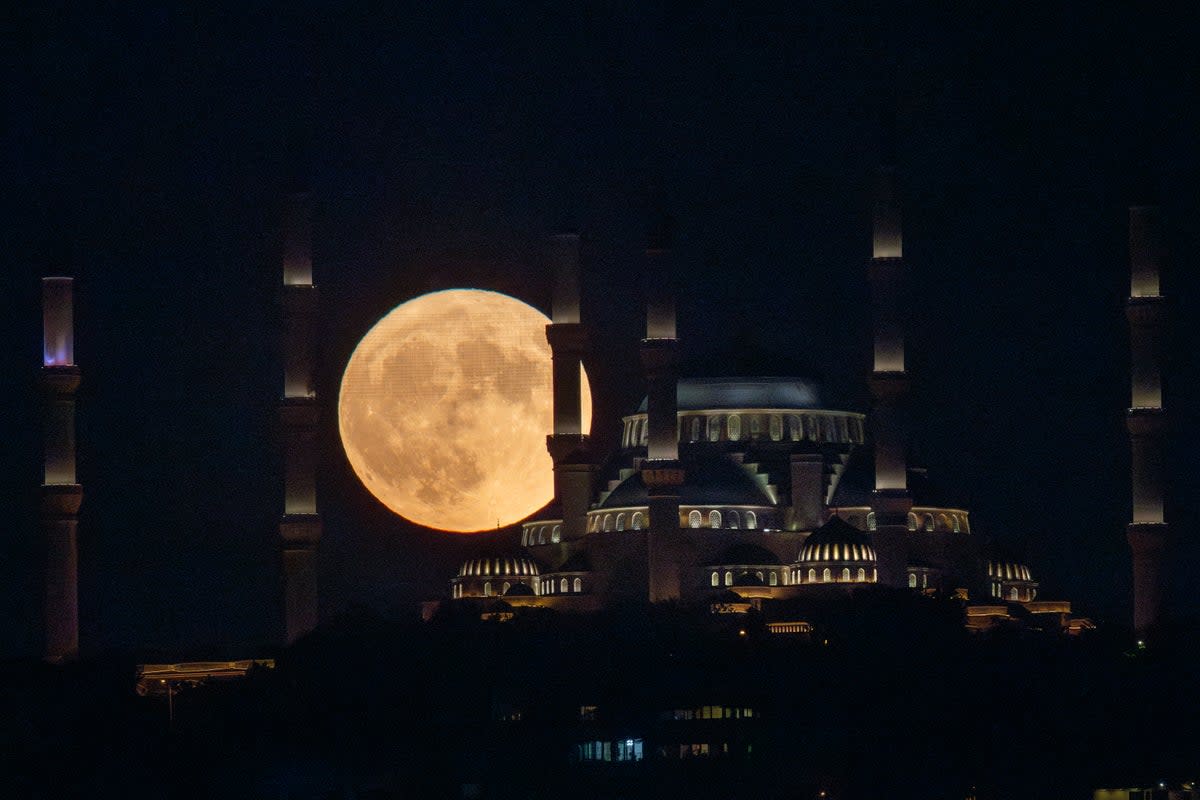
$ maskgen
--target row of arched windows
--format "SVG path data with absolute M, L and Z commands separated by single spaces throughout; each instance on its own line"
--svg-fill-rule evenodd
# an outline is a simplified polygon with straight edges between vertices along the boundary
M 698 510 L 693 510 L 688 513 L 688 527 L 697 529 L 704 527 L 719 529 L 741 529 L 743 525 L 747 529 L 757 529 L 758 518 L 755 512 L 747 510 L 742 512 L 735 510 L 729 510 L 723 513 L 715 509 L 704 513 Z M 589 532 L 606 532 L 630 530 L 642 530 L 647 522 L 646 515 L 641 511 L 592 514 L 589 519 Z
M 737 510 L 729 510 L 723 516 L 720 510 L 710 510 L 707 514 L 707 518 L 700 510 L 691 510 L 688 515 L 688 527 L 695 529 L 705 527 L 705 520 L 708 528 L 717 528 L 738 529 L 742 527 L 743 519 Z M 745 510 L 744 515 L 745 529 L 757 529 L 757 517 L 754 511 Z
M 757 570 L 755 574 L 758 580 L 766 582 L 770 586 L 778 586 L 782 580 L 783 585 L 787 585 L 787 580 L 788 574 L 786 570 L 782 570 L 776 571 L 772 570 L 765 573 L 761 570 Z M 722 574 L 718 571 L 712 571 L 709 584 L 713 587 L 718 587 L 722 585 Z M 723 574 L 723 585 L 727 587 L 732 586 L 734 581 L 734 571 L 726 570 Z
M 910 511 L 907 516 L 907 527 L 909 531 L 917 531 L 918 529 L 929 532 L 938 531 L 952 531 L 956 533 L 968 530 L 964 515 L 953 513 L 940 513 L 936 517 L 931 513 L 926 513 L 920 516 L 916 513 Z M 877 531 L 877 522 L 876 513 L 872 511 L 865 515 L 865 528 L 869 531 Z M 855 521 L 852 516 L 851 521 Z
M 678 433 L 680 440 L 694 442 L 740 441 L 744 438 L 754 440 L 763 438 L 764 418 L 767 438 L 773 441 L 781 441 L 786 438 L 794 442 L 804 441 L 823 442 L 861 443 L 864 439 L 862 418 L 839 414 L 768 415 L 758 414 L 729 414 L 708 416 L 690 415 L 682 419 Z M 648 440 L 648 417 L 639 415 L 626 422 L 623 438 L 623 447 L 646 445 Z
M 857 582 L 855 583 L 873 582 L 877 581 L 877 570 L 873 567 L 870 572 L 869 582 L 866 568 L 859 568 L 853 572 L 849 567 L 841 569 L 839 577 L 835 582 L 835 572 L 830 568 L 824 568 L 821 572 L 819 581 L 817 570 L 813 568 L 809 568 L 806 573 L 802 570 L 796 569 L 793 574 L 793 579 L 796 584 L 807 583 Z
M 583 592 L 583 583 L 581 577 L 575 577 L 572 581 L 565 577 L 561 577 L 557 582 L 554 578 L 548 578 L 540 580 L 540 593 L 544 595 L 573 593 L 578 594 Z
M 522 546 L 528 546 L 543 545 L 549 543 L 559 543 L 561 540 L 561 524 L 555 524 L 553 525 L 544 525 L 532 526 L 527 527 L 523 533 L 522 540 Z

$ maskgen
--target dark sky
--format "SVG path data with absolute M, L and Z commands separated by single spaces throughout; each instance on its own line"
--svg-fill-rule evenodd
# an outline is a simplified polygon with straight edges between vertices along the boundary
M 909 349 L 917 402 L 915 439 L 935 482 L 973 509 L 976 530 L 1027 553 L 1048 597 L 1070 597 L 1086 614 L 1123 620 L 1129 612 L 1128 451 L 1122 420 L 1127 393 L 1125 205 L 1151 191 L 1165 204 L 1176 262 L 1165 282 L 1177 319 L 1167 403 L 1174 409 L 1174 519 L 1180 532 L 1179 580 L 1200 568 L 1193 499 L 1200 495 L 1196 308 L 1197 203 L 1196 19 L 1081 4 L 1058 9 L 977 3 L 950 11 L 824 3 L 758 15 L 704 3 L 687 12 L 561 3 L 448 11 L 432 3 L 336 20 L 301 2 L 286 9 L 80 13 L 70 7 L 20 12 L 6 21 L 4 164 L 7 188 L 2 369 L 3 508 L 12 510 L 0 540 L 0 657 L 32 650 L 40 451 L 36 382 L 40 342 L 40 275 L 77 275 L 77 358 L 86 380 L 80 396 L 80 473 L 86 496 L 80 532 L 82 634 L 85 648 L 186 647 L 270 639 L 279 633 L 276 521 L 281 495 L 273 422 L 279 388 L 276 213 L 281 192 L 305 184 L 317 194 L 315 268 L 323 305 L 324 515 L 320 570 L 324 614 L 358 603 L 393 612 L 437 592 L 470 541 L 413 529 L 383 510 L 355 481 L 340 449 L 332 412 L 339 374 L 357 339 L 391 306 L 429 289 L 469 285 L 506 291 L 547 309 L 550 283 L 538 263 L 542 236 L 569 222 L 588 235 L 585 300 L 597 347 L 589 367 L 598 386 L 599 440 L 615 441 L 615 419 L 640 399 L 635 344 L 639 330 L 638 253 L 646 185 L 659 184 L 679 222 L 680 324 L 686 358 L 706 371 L 819 374 L 840 403 L 864 410 L 869 341 L 865 272 L 869 246 L 867 186 L 878 155 L 880 109 L 896 109 L 897 155 L 906 198 L 905 249 L 916 299 Z M 1179 605 L 1195 612 L 1196 592 L 1179 585 Z

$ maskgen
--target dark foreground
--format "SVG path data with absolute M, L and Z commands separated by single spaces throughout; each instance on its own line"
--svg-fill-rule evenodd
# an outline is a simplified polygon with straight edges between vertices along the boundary
M 446 613 L 429 623 L 383 621 L 365 613 L 341 617 L 277 656 L 277 668 L 254 671 L 244 680 L 180 691 L 170 723 L 166 699 L 135 695 L 133 658 L 109 656 L 59 668 L 27 663 L 3 665 L 0 679 L 0 782 L 7 797 L 387 798 L 787 797 L 1086 798 L 1098 787 L 1176 783 L 1200 777 L 1200 687 L 1196 629 L 1174 630 L 1141 649 L 1122 634 L 1102 631 L 1078 639 L 1014 629 L 971 638 L 963 630 L 953 601 L 903 596 L 860 598 L 820 611 L 812 637 L 769 634 L 754 617 L 629 607 L 582 618 L 537 611 L 502 622 L 480 620 L 477 609 Z

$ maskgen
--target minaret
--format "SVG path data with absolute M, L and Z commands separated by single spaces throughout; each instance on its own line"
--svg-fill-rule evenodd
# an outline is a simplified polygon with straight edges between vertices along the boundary
M 283 394 L 279 409 L 283 444 L 284 477 L 284 513 L 279 525 L 282 553 L 286 642 L 290 643 L 313 629 L 318 621 L 316 570 L 316 550 L 322 530 L 316 497 L 316 429 L 319 413 L 316 398 L 313 363 L 314 355 L 317 290 L 312 281 L 311 237 L 311 197 L 305 193 L 287 197 L 284 219 L 282 308 L 283 322 Z
M 1169 543 L 1169 530 L 1164 515 L 1163 466 L 1164 462 L 1165 414 L 1162 401 L 1162 371 L 1167 320 L 1164 299 L 1160 291 L 1160 269 L 1164 254 L 1158 207 L 1136 206 L 1129 209 L 1130 227 L 1131 290 L 1126 312 L 1130 328 L 1131 366 L 1131 404 L 1126 418 L 1131 445 L 1132 521 L 1126 530 L 1133 557 L 1134 627 L 1140 633 L 1162 621 L 1168 566 L 1165 562 Z
M 75 397 L 81 376 L 74 359 L 73 322 L 73 279 L 69 277 L 45 277 L 43 283 L 44 353 L 40 381 L 44 399 L 44 475 L 42 487 L 41 522 L 45 548 L 45 589 L 43 610 L 44 660 L 58 663 L 78 656 L 77 537 L 78 513 L 82 499 L 82 488 L 76 478 Z
M 878 174 L 874 200 L 873 251 L 869 272 L 873 313 L 874 341 L 873 370 L 869 383 L 874 402 L 872 415 L 875 461 L 875 487 L 871 502 L 877 528 L 871 535 L 878 559 L 879 583 L 898 587 L 907 585 L 907 516 L 912 504 L 907 485 L 905 412 L 909 387 L 904 355 L 905 275 L 902 255 L 902 233 L 900 205 L 896 194 L 894 166 L 884 164 Z
M 553 357 L 553 433 L 547 437 L 547 446 L 554 464 L 554 491 L 562 512 L 562 537 L 565 542 L 582 538 L 586 531 L 586 516 L 592 488 L 592 466 L 588 452 L 588 436 L 582 429 L 581 364 L 587 341 L 585 329 L 580 321 L 580 289 L 579 285 L 580 237 L 575 232 L 552 236 L 549 242 L 549 259 L 556 275 L 552 302 L 552 322 L 546 330 Z
M 648 551 L 648 596 L 651 603 L 679 600 L 681 580 L 677 552 L 680 538 L 679 491 L 684 475 L 678 459 L 677 387 L 678 379 L 678 343 L 676 327 L 673 268 L 672 262 L 673 220 L 660 210 L 648 234 L 645 253 L 647 310 L 646 335 L 641 344 L 641 360 L 647 384 L 648 448 L 641 474 L 648 491 L 649 516 Z

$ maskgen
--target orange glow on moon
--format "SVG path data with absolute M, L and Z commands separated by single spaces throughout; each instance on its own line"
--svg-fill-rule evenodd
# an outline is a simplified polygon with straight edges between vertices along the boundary
M 387 314 L 359 342 L 346 367 L 339 392 L 338 417 L 341 441 L 352 467 L 367 489 L 390 510 L 422 526 L 456 532 L 477 532 L 521 521 L 553 498 L 553 470 L 545 439 L 552 430 L 551 353 L 545 329 L 551 320 L 531 306 L 501 293 L 463 288 L 427 294 L 400 305 Z M 590 431 L 592 411 L 590 386 L 581 368 L 582 429 Z

